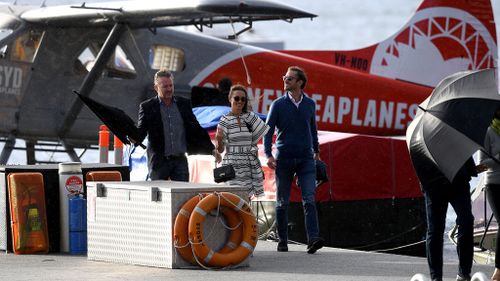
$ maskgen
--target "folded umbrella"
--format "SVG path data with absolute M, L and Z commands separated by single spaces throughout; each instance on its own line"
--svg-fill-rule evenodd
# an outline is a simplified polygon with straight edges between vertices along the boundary
M 135 141 L 139 139 L 139 133 L 134 121 L 121 109 L 100 103 L 88 97 L 82 95 L 76 91 L 73 91 L 100 120 L 107 126 L 112 133 L 120 139 L 123 143 L 128 144 L 140 145 L 143 149 L 146 146 L 139 144 Z
M 494 69 L 485 69 L 487 70 L 472 71 L 456 73 L 442 80 L 427 99 L 420 104 L 416 116 L 407 129 L 406 140 L 413 164 L 421 183 L 425 184 L 442 175 L 451 181 L 466 161 L 477 151 L 483 148 L 486 131 L 491 122 L 494 112 L 500 105 L 500 96 L 497 89 L 496 78 L 496 73 Z

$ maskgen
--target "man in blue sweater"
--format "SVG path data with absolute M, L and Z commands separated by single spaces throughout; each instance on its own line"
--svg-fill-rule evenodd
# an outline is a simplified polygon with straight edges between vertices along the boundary
M 272 103 L 267 119 L 270 129 L 264 137 L 265 152 L 268 159 L 267 163 L 268 167 L 275 170 L 277 188 L 276 211 L 277 228 L 279 240 L 277 249 L 280 253 L 288 251 L 287 241 L 288 237 L 288 210 L 292 179 L 297 175 L 302 197 L 308 241 L 307 252 L 313 254 L 324 245 L 324 240 L 319 237 L 319 227 L 315 199 L 316 177 L 315 159 L 319 161 L 319 147 L 315 116 L 316 109 L 314 101 L 303 93 L 307 80 L 304 70 L 296 66 L 291 66 L 283 77 L 285 94 Z M 276 127 L 277 132 L 276 145 L 276 159 L 272 153 L 272 139 Z

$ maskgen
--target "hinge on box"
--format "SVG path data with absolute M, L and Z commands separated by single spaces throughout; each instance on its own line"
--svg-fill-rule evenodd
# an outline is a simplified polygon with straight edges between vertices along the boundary
M 151 187 L 151 201 L 156 202 L 162 201 L 161 200 L 161 193 L 158 187 Z
M 97 183 L 96 186 L 96 197 L 105 197 L 107 196 L 106 192 L 106 188 L 104 184 L 102 183 Z

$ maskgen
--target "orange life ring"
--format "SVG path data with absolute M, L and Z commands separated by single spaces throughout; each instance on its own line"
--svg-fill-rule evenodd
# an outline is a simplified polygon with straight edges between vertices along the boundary
M 188 236 L 188 227 L 190 215 L 195 207 L 206 194 L 200 194 L 193 197 L 184 203 L 177 215 L 175 219 L 173 237 L 174 245 L 181 257 L 188 262 L 195 265 L 197 264 L 196 260 L 194 256 Z M 229 208 L 223 207 L 222 206 L 221 211 L 226 220 L 227 226 L 231 231 L 226 244 L 224 246 L 219 252 L 223 253 L 231 251 L 237 247 L 241 242 L 243 230 L 241 226 L 241 221 L 237 212 Z
M 188 238 L 187 231 L 187 227 L 189 222 L 189 218 L 192 211 L 199 202 L 203 195 L 199 195 L 195 196 L 185 202 L 179 211 L 175 219 L 173 236 L 174 246 L 183 259 L 188 262 L 192 264 L 197 264 L 192 253 L 192 250 Z
M 257 243 L 258 233 L 257 221 L 255 216 L 247 203 L 237 195 L 227 192 L 221 192 L 208 195 L 199 202 L 191 213 L 188 230 L 192 248 L 199 261 L 210 266 L 223 267 L 240 264 L 243 261 L 253 252 Z M 241 242 L 234 250 L 224 253 L 220 252 L 216 252 L 209 248 L 203 241 L 203 223 L 208 213 L 212 210 L 218 207 L 219 204 L 237 211 L 242 222 L 243 233 Z

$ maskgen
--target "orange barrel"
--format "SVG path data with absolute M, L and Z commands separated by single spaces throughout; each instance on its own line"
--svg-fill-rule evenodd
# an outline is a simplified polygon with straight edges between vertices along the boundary
M 8 189 L 10 202 L 11 224 L 13 250 L 15 254 L 47 253 L 49 249 L 48 233 L 44 191 L 43 175 L 40 173 L 10 173 L 8 176 Z
M 59 189 L 60 223 L 60 252 L 70 252 L 69 233 L 69 198 L 76 195 L 83 193 L 83 177 L 81 167 L 81 163 L 77 162 L 69 162 L 67 163 L 60 163 L 58 172 L 59 174 Z
M 115 134 L 114 139 L 114 163 L 118 165 L 122 165 L 123 163 L 123 143 Z
M 91 171 L 87 172 L 86 177 L 86 181 L 122 181 L 121 173 L 120 172 L 115 170 L 110 170 L 112 171 Z
M 108 163 L 109 142 L 109 133 L 108 129 L 105 125 L 101 125 L 100 127 L 99 136 L 99 163 Z

